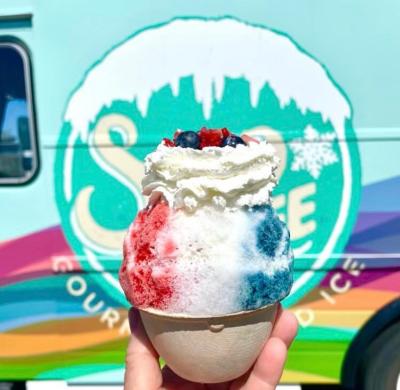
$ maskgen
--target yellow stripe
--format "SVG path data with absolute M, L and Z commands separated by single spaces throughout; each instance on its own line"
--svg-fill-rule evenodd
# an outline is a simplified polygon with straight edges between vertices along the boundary
M 332 378 L 322 376 L 308 373 L 289 370 L 284 370 L 281 380 L 281 383 L 338 383 L 338 381 Z

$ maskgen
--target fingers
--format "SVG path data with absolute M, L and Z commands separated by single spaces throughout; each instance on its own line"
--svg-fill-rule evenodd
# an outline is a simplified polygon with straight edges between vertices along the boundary
M 164 366 L 162 371 L 163 379 L 163 385 L 162 390 L 204 390 L 208 389 L 217 390 L 227 390 L 231 387 L 229 382 L 214 384 L 205 384 L 192 382 L 188 380 L 184 379 L 180 377 L 171 370 L 168 366 Z
M 297 333 L 298 327 L 298 322 L 294 314 L 287 310 L 279 310 L 276 321 L 272 332 L 271 337 L 276 337 L 282 340 L 285 344 L 288 349 L 291 344 Z
M 259 389 L 272 390 L 278 385 L 287 355 L 287 350 L 292 342 L 297 332 L 298 323 L 295 316 L 288 311 L 284 311 L 279 307 L 273 330 L 270 338 L 265 345 L 251 372 L 234 383 L 232 387 L 250 390 Z M 152 346 L 147 336 L 137 310 L 131 309 L 129 315 L 132 336 L 128 347 L 126 359 L 125 386 L 124 390 L 155 390 L 160 388 L 163 382 L 157 353 Z M 163 371 L 165 378 L 164 389 L 195 389 L 199 388 L 199 384 L 187 382 L 178 377 L 166 367 Z
M 257 389 L 270 390 L 274 390 L 278 384 L 282 373 L 287 354 L 287 348 L 285 344 L 280 338 L 272 337 L 267 342 L 264 348 L 256 362 L 246 382 L 242 388 L 244 390 L 252 390 Z
M 203 389 L 203 385 L 185 380 L 174 373 L 168 366 L 164 366 L 162 371 L 163 381 L 163 390 L 196 390 Z
M 146 334 L 138 311 L 132 308 L 129 313 L 129 319 L 132 334 L 129 343 L 126 356 L 126 365 L 124 386 L 124 390 L 155 390 L 160 388 L 162 383 L 162 378 L 158 360 L 158 356 L 151 344 Z
M 270 337 L 256 362 L 245 383 L 241 388 L 245 390 L 261 389 L 270 390 L 275 389 L 279 383 L 283 370 L 287 355 L 287 351 L 297 333 L 298 326 L 296 317 L 288 311 L 279 308 L 273 331 Z

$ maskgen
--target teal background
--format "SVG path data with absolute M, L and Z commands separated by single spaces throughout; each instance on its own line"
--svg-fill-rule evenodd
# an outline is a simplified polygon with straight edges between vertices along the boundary
M 369 184 L 398 174 L 397 156 L 400 145 L 400 119 L 398 113 L 400 90 L 400 76 L 398 65 L 400 58 L 400 31 L 397 26 L 400 15 L 400 2 L 394 0 L 374 1 L 304 1 L 221 1 L 211 0 L 199 2 L 177 1 L 150 1 L 142 2 L 127 0 L 108 1 L 104 0 L 89 1 L 73 0 L 2 0 L 0 4 L 0 15 L 33 12 L 32 26 L 12 27 L 0 21 L 0 35 L 12 35 L 20 37 L 29 47 L 32 53 L 34 84 L 41 155 L 41 172 L 33 183 L 23 188 L 9 187 L 0 189 L 0 216 L 13 224 L 0 224 L 0 241 L 19 236 L 59 223 L 59 219 L 55 204 L 48 196 L 54 197 L 53 183 L 54 147 L 61 127 L 63 112 L 68 98 L 88 68 L 109 49 L 132 33 L 149 25 L 166 21 L 176 16 L 216 16 L 231 15 L 252 23 L 259 23 L 286 33 L 328 68 L 333 78 L 344 90 L 351 101 L 354 112 L 354 126 L 360 142 L 363 184 Z M 30 208 L 30 221 L 26 222 L 26 207 Z M 27 203 L 27 199 L 35 199 L 35 205 Z M 8 206 L 13 198 L 13 207 Z

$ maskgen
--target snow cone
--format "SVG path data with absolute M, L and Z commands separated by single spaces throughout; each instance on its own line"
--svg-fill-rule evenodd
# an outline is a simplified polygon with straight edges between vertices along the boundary
M 148 206 L 140 211 L 130 227 L 124 242 L 124 259 L 119 275 L 121 285 L 130 303 L 139 310 L 147 333 L 155 348 L 171 369 L 181 377 L 195 382 L 214 383 L 231 380 L 244 374 L 255 361 L 271 331 L 275 318 L 277 303 L 288 295 L 293 281 L 292 263 L 293 259 L 288 228 L 279 218 L 271 204 L 271 193 L 276 183 L 275 173 L 278 162 L 273 146 L 267 142 L 259 142 L 247 136 L 240 137 L 224 129 L 203 129 L 199 131 L 176 131 L 173 140 L 164 139 L 154 152 L 146 156 L 143 194 L 149 197 Z

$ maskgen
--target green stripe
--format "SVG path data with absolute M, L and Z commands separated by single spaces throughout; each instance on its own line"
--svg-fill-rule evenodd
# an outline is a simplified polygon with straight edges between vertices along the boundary
M 38 379 L 52 379 L 56 378 L 71 379 L 75 377 L 79 377 L 90 374 L 98 372 L 103 372 L 122 368 L 125 367 L 121 364 L 85 364 L 83 365 L 77 365 L 69 367 L 63 367 L 57 368 L 53 370 L 47 371 L 42 373 L 37 376 Z
M 42 378 L 51 379 L 68 379 L 78 376 L 123 366 L 127 344 L 127 338 L 99 345 L 93 348 L 28 357 L 14 358 L 0 358 L 0 378 L 5 380 Z M 329 377 L 338 380 L 340 377 L 341 365 L 349 344 L 349 341 L 306 341 L 297 338 L 290 350 L 286 368 L 290 370 Z
M 290 349 L 288 359 L 285 368 L 289 370 L 303 372 L 308 374 L 324 376 L 339 381 L 340 379 L 342 363 L 348 347 L 349 343 L 344 341 L 320 341 L 309 341 L 296 340 Z
M 303 328 L 301 326 L 295 340 L 310 341 L 351 341 L 355 336 L 358 330 L 358 329 L 347 328 L 319 327 L 315 327 L 312 326 Z

